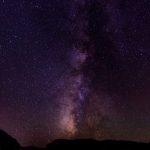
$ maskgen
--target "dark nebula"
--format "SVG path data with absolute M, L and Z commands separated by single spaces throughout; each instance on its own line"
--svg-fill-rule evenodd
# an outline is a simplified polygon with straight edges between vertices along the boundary
M 74 0 L 70 1 L 66 0 L 5 0 L 1 0 L 0 5 L 0 128 L 18 140 L 21 145 L 26 146 L 32 145 L 43 146 L 52 141 L 59 138 L 70 139 L 83 138 L 123 140 L 127 140 L 145 142 L 149 142 L 150 138 L 150 39 L 150 0 Z

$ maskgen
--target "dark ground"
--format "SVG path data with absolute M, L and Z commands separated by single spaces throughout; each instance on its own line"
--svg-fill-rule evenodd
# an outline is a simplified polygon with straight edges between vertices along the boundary
M 48 144 L 46 148 L 41 149 L 34 147 L 21 147 L 19 143 L 13 138 L 6 133 L 4 131 L 0 130 L 0 150 L 45 150 L 62 149 L 78 149 L 82 148 L 83 149 L 90 149 L 95 150 L 93 149 L 100 150 L 135 150 L 139 149 L 144 150 L 149 150 L 150 148 L 150 144 L 146 143 L 141 143 L 126 141 L 116 141 L 112 140 L 98 141 L 91 139 L 86 139 L 68 140 L 60 139 L 56 140 L 49 144 Z

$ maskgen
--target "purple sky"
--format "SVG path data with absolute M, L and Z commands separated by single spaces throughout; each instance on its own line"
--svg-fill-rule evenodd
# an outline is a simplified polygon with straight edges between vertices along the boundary
M 137 141 L 150 141 L 150 38 L 150 4 L 149 0 L 84 0 L 74 0 L 70 1 L 66 0 L 6 0 L 0 2 L 0 128 L 4 130 L 14 137 L 24 146 L 33 145 L 42 146 L 55 139 L 60 138 L 77 138 L 114 139 L 121 139 Z

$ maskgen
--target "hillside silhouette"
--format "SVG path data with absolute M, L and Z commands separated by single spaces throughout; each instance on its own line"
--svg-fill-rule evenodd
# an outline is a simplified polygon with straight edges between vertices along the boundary
M 77 149 L 84 148 L 82 149 L 101 150 L 135 150 L 139 149 L 144 150 L 150 150 L 150 144 L 146 143 L 141 143 L 126 141 L 117 141 L 111 140 L 99 141 L 91 139 L 84 139 L 70 140 L 60 139 L 56 140 L 49 144 L 48 144 L 46 148 L 27 147 L 22 147 L 16 140 L 6 133 L 4 131 L 0 130 L 0 150 L 45 150 L 62 149 Z
M 0 150 L 18 150 L 20 147 L 19 143 L 13 138 L 6 133 L 4 131 L 0 130 Z

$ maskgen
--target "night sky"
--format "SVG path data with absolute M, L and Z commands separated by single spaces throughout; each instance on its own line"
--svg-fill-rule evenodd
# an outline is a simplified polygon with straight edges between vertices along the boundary
M 1 0 L 0 3 L 0 128 L 18 140 L 21 145 L 26 146 L 33 145 L 40 146 L 44 146 L 48 143 L 58 138 L 92 138 L 100 140 L 105 139 L 112 139 L 150 142 L 150 0 Z

